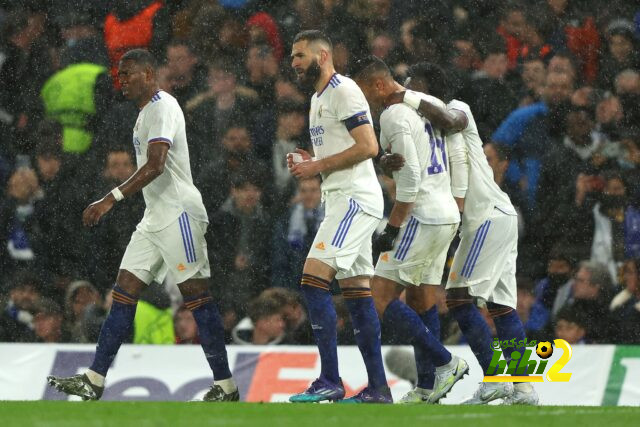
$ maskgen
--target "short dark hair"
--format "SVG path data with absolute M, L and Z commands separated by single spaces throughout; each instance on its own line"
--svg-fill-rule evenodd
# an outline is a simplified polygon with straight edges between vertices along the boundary
M 587 329 L 588 323 L 586 316 L 579 307 L 580 303 L 578 306 L 574 305 L 566 306 L 562 307 L 558 312 L 555 319 L 556 325 L 560 320 L 564 320 L 570 323 L 573 323 L 584 329 Z
M 503 38 L 497 35 L 481 41 L 477 43 L 478 50 L 483 60 L 484 60 L 491 55 L 498 54 L 506 54 L 507 51 L 506 44 Z
M 410 67 L 408 71 L 408 77 L 422 79 L 426 81 L 428 88 L 429 94 L 446 102 L 449 98 L 449 86 L 447 77 L 445 72 L 441 67 L 436 64 L 428 62 L 420 62 Z
M 150 68 L 155 69 L 157 66 L 157 62 L 155 58 L 148 50 L 144 49 L 133 49 L 128 51 L 121 57 L 120 62 L 127 61 L 132 61 L 139 65 L 152 67 Z
M 374 55 L 368 55 L 357 60 L 356 60 L 352 67 L 352 74 L 355 79 L 367 79 L 371 77 L 375 74 L 380 74 L 391 77 L 392 76 L 391 71 L 384 61 Z
M 325 43 L 333 50 L 333 44 L 330 38 L 323 32 L 319 30 L 303 30 L 294 36 L 293 43 L 301 42 L 299 41 L 315 42 L 319 41 Z
M 249 317 L 254 324 L 260 319 L 281 313 L 283 306 L 281 302 L 277 299 L 273 297 L 269 296 L 261 296 L 256 297 L 249 305 L 248 310 Z
M 214 70 L 222 71 L 222 72 L 233 75 L 235 78 L 239 73 L 238 67 L 233 59 L 227 56 L 218 56 L 206 63 L 209 71 Z
M 260 176 L 252 170 L 246 169 L 237 172 L 232 175 L 230 180 L 232 189 L 241 189 L 248 185 L 251 185 L 261 190 L 263 189 L 264 183 Z

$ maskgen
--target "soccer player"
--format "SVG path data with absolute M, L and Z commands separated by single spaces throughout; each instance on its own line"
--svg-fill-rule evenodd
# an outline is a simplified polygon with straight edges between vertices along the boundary
M 146 205 L 146 210 L 126 249 L 113 290 L 113 304 L 101 330 L 93 363 L 85 373 L 66 378 L 48 376 L 49 384 L 67 394 L 80 396 L 84 400 L 98 400 L 103 393 L 106 374 L 120 346 L 131 334 L 138 298 L 144 287 L 154 280 L 161 284 L 168 272 L 173 275 L 184 298 L 185 306 L 191 310 L 198 326 L 202 347 L 216 380 L 204 397 L 204 401 L 238 401 L 239 394 L 228 365 L 222 322 L 208 287 L 210 272 L 204 235 L 209 220 L 199 192 L 192 182 L 183 113 L 174 97 L 161 90 L 158 85 L 153 56 L 147 50 L 135 49 L 127 52 L 120 60 L 118 75 L 124 96 L 135 102 L 140 110 L 133 132 L 133 141 L 138 167 L 137 171 L 125 182 L 85 209 L 82 219 L 85 226 L 95 226 L 103 215 L 109 212 L 116 203 L 142 190 Z
M 447 138 L 462 138 L 467 151 L 468 167 L 468 185 L 460 205 L 463 209 L 460 243 L 454 257 L 447 284 L 447 306 L 457 321 L 484 372 L 488 370 L 492 355 L 491 342 L 492 338 L 487 324 L 474 303 L 474 297 L 486 301 L 489 312 L 495 323 L 499 340 L 525 340 L 524 328 L 515 310 L 517 294 L 515 273 L 517 253 L 517 214 L 508 197 L 494 181 L 492 171 L 487 161 L 473 116 L 468 105 L 460 100 L 452 100 L 445 108 L 410 91 L 398 91 L 387 99 L 388 103 L 402 102 L 417 110 L 437 126 L 451 133 Z M 530 383 L 492 383 L 482 382 L 474 397 L 464 403 L 483 404 L 502 398 L 506 404 L 537 404 L 538 396 Z M 420 64 L 411 68 L 412 79 L 408 87 L 424 90 L 446 87 L 446 76 L 440 68 L 431 64 Z M 505 348 L 504 353 L 507 360 L 515 349 L 522 354 L 522 348 Z
M 396 200 L 384 230 L 374 243 L 374 248 L 380 253 L 372 283 L 373 296 L 379 316 L 395 332 L 414 346 L 417 364 L 432 363 L 436 366 L 434 374 L 432 367 L 419 371 L 417 387 L 402 398 L 402 403 L 437 402 L 469 371 L 465 360 L 451 356 L 428 326 L 437 322 L 436 291 L 441 282 L 448 249 L 457 231 L 460 218 L 457 204 L 452 195 L 449 173 L 449 156 L 464 161 L 464 145 L 459 145 L 456 153 L 449 150 L 441 132 L 414 110 L 403 104 L 395 104 L 383 110 L 384 104 L 389 95 L 404 88 L 394 80 L 388 67 L 382 60 L 373 55 L 355 62 L 354 77 L 372 108 L 382 112 L 380 116 L 380 141 L 383 149 L 404 156 L 404 166 L 393 175 L 396 185 Z M 416 306 L 416 312 L 397 298 L 406 289 L 407 304 Z M 418 94 L 444 106 L 442 101 Z M 440 326 L 433 325 L 436 331 Z
M 321 361 L 321 374 L 306 391 L 289 398 L 293 402 L 341 401 L 345 393 L 338 371 L 336 315 L 329 287 L 331 280 L 337 279 L 351 316 L 356 340 L 367 369 L 369 383 L 367 387 L 347 401 L 359 403 L 393 403 L 386 380 L 380 346 L 380 325 L 371 294 L 369 281 L 373 273 L 371 238 L 383 214 L 383 197 L 371 159 L 377 155 L 378 145 L 366 99 L 354 81 L 335 72 L 332 60 L 332 43 L 321 31 L 309 30 L 297 34 L 292 45 L 292 65 L 302 85 L 316 92 L 312 96 L 309 116 L 311 141 L 315 158 L 303 150 L 297 150 L 303 161 L 294 161 L 293 155 L 288 156 L 289 171 L 297 178 L 308 178 L 321 173 L 323 198 L 325 202 L 325 217 L 319 228 L 303 268 L 301 290 L 306 301 Z

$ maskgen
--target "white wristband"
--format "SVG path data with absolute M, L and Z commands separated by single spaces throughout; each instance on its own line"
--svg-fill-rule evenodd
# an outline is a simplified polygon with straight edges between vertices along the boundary
M 114 197 L 116 201 L 120 201 L 124 199 L 124 196 L 120 189 L 117 187 L 115 187 L 111 192 L 111 193 Z
M 421 99 L 422 99 L 417 93 L 412 91 L 406 90 L 404 95 L 403 102 L 411 107 L 416 110 L 419 108 Z

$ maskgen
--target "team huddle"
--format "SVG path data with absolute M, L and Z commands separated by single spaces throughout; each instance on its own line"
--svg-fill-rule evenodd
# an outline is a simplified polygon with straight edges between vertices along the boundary
M 507 195 L 495 184 L 469 105 L 446 97 L 446 77 L 437 66 L 425 63 L 412 67 L 405 87 L 396 82 L 385 63 L 372 55 L 355 62 L 351 78 L 336 73 L 333 65 L 331 40 L 317 30 L 299 32 L 292 45 L 291 64 L 302 86 L 316 90 L 310 101 L 309 126 L 313 155 L 302 149 L 287 156 L 290 173 L 301 180 L 321 174 L 326 215 L 318 230 L 303 268 L 300 290 L 305 299 L 321 363 L 320 375 L 307 389 L 289 398 L 291 402 L 393 403 L 384 368 L 381 351 L 381 324 L 414 347 L 418 379 L 415 387 L 399 400 L 403 403 L 438 403 L 470 371 L 466 361 L 450 352 L 439 342 L 439 320 L 435 304 L 450 244 L 459 231 L 460 239 L 446 285 L 446 303 L 485 373 L 491 364 L 493 337 L 475 302 L 485 301 L 500 340 L 525 340 L 524 329 L 516 312 L 517 215 Z M 138 169 L 127 181 L 84 210 L 84 225 L 93 225 L 119 201 L 142 190 L 147 208 L 126 249 L 113 292 L 113 306 L 101 330 L 93 364 L 85 373 L 66 378 L 49 376 L 48 383 L 62 392 L 92 401 L 101 397 L 108 368 L 131 329 L 140 291 L 153 280 L 162 282 L 168 274 L 173 275 L 198 325 L 202 347 L 213 373 L 214 382 L 204 401 L 239 401 L 239 394 L 227 361 L 222 323 L 207 284 L 210 275 L 204 234 L 208 221 L 199 191 L 192 184 L 183 114 L 174 98 L 158 87 L 151 54 L 137 49 L 122 56 L 119 73 L 124 95 L 137 103 L 140 111 L 133 133 Z M 356 341 L 366 366 L 368 386 L 353 396 L 347 397 L 338 370 L 336 314 L 329 286 L 334 279 L 338 282 L 351 317 Z M 537 394 L 529 383 L 483 383 L 466 404 L 483 404 L 499 399 L 508 404 L 538 404 Z M 381 167 L 396 183 L 395 201 L 383 232 L 372 238 L 383 216 L 383 196 L 373 162 L 379 151 L 371 109 L 380 122 Z M 504 349 L 505 359 L 521 348 Z M 374 268 L 373 252 L 380 254 Z

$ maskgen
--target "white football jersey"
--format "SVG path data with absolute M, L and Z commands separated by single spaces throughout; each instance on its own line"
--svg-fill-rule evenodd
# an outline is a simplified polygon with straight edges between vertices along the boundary
M 469 106 L 464 102 L 457 100 L 453 100 L 446 106 L 450 109 L 460 110 L 467 116 L 468 124 L 460 133 L 464 140 L 467 151 L 469 165 L 468 178 L 468 187 L 465 198 L 462 220 L 462 227 L 472 230 L 478 228 L 490 215 L 495 207 L 506 214 L 518 216 L 507 194 L 503 192 L 495 182 L 492 169 L 489 165 L 483 150 L 483 145 L 478 133 L 477 127 Z
M 185 130 L 185 121 L 183 113 L 178 103 L 174 97 L 163 91 L 158 91 L 146 105 L 140 111 L 134 128 L 133 139 L 138 169 L 145 165 L 148 159 L 147 152 L 149 144 L 158 143 L 166 143 L 170 145 L 163 173 L 142 189 L 146 205 L 145 213 L 138 227 L 147 232 L 153 232 L 161 230 L 176 220 L 183 212 L 187 212 L 192 218 L 201 221 L 208 222 L 207 214 L 199 190 L 193 185 L 189 159 L 189 155 Z
M 322 159 L 346 150 L 356 143 L 348 131 L 364 123 L 373 123 L 368 104 L 362 92 L 353 80 L 336 73 L 332 77 L 324 89 L 312 96 L 310 111 L 310 137 L 316 159 Z M 348 168 L 327 173 L 322 173 L 322 192 L 339 191 L 350 197 L 367 213 L 377 218 L 383 218 L 383 200 L 382 191 L 377 178 L 372 160 L 368 159 Z
M 401 154 L 405 160 L 403 168 L 393 173 L 396 184 L 396 200 L 414 204 L 411 214 L 421 223 L 437 225 L 458 223 L 461 217 L 452 194 L 446 143 L 441 131 L 433 127 L 431 123 L 406 104 L 395 104 L 384 110 L 380 118 L 381 135 L 380 140 L 382 148 L 393 153 Z M 436 98 L 429 96 L 429 101 L 446 108 L 445 104 Z M 426 99 L 428 95 L 417 93 Z

